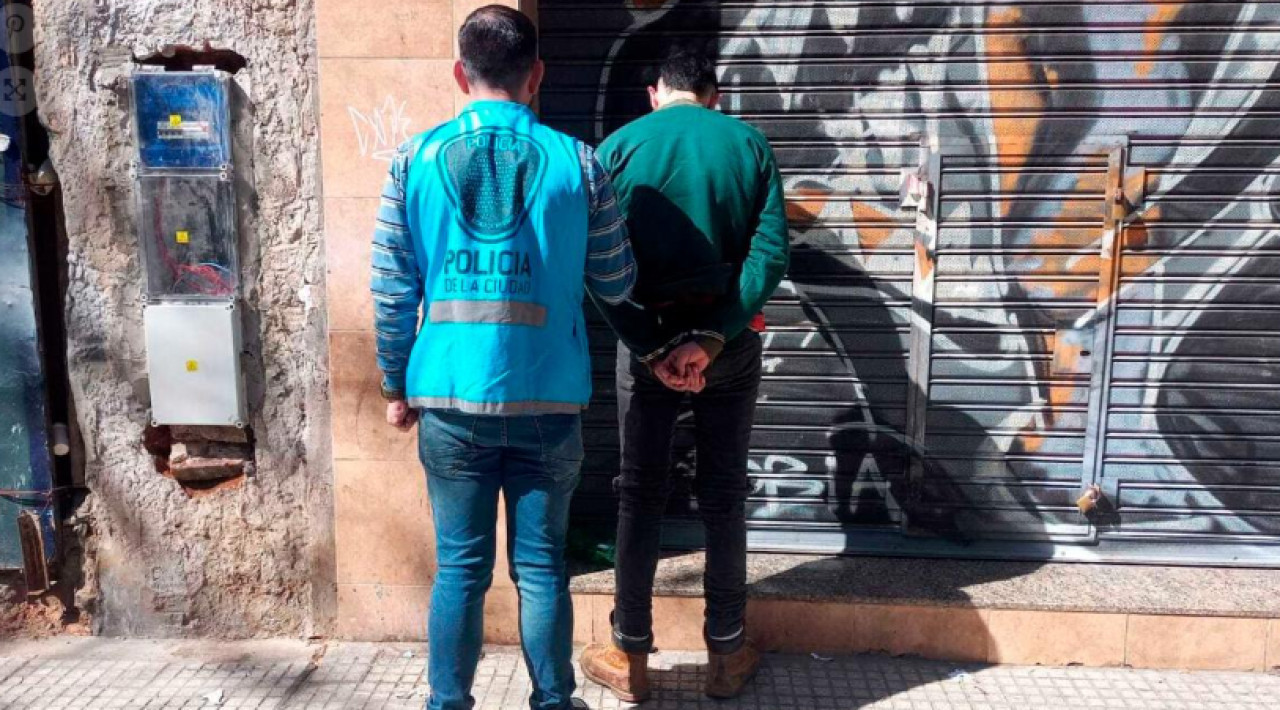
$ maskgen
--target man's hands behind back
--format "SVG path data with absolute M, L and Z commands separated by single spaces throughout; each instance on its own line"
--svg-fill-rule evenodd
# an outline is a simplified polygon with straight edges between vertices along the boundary
M 673 390 L 698 393 L 706 386 L 705 372 L 712 362 L 712 356 L 695 341 L 690 341 L 675 348 L 653 367 L 653 372 L 665 386 Z

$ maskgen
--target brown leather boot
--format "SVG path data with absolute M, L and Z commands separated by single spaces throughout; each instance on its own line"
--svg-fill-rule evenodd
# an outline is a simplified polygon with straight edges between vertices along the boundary
M 619 649 L 611 643 L 597 643 L 586 646 L 581 655 L 579 663 L 585 677 L 590 680 L 609 689 L 620 700 L 631 703 L 642 703 L 650 697 L 650 687 L 647 669 L 647 654 L 629 654 Z
M 728 654 L 709 653 L 709 664 L 705 692 L 708 697 L 719 699 L 729 699 L 738 697 L 759 668 L 761 655 L 751 642 L 747 641 L 735 652 Z

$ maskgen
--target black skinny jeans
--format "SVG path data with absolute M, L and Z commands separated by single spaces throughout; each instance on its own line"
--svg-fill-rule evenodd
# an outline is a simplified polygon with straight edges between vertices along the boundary
M 696 466 L 695 491 L 698 509 L 706 530 L 706 564 L 704 575 L 706 606 L 704 633 L 710 652 L 731 654 L 745 641 L 746 573 L 745 501 L 749 490 L 747 463 L 750 436 L 761 377 L 762 342 L 758 333 L 747 331 L 729 343 L 707 372 L 705 390 L 692 396 L 666 388 L 625 346 L 619 343 L 617 369 L 619 417 L 622 426 L 621 471 L 614 485 L 620 497 L 617 537 L 616 588 L 613 621 L 614 643 L 629 653 L 648 653 L 652 647 L 652 589 L 659 556 L 662 518 L 670 490 L 672 440 L 677 419 L 686 396 L 691 398 L 696 437 Z

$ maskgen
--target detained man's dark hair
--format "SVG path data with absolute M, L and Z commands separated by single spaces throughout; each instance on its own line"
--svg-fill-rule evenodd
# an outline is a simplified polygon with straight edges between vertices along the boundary
M 538 58 L 538 41 L 536 27 L 528 17 L 515 9 L 500 5 L 488 5 L 473 11 L 466 19 L 459 32 L 459 48 L 461 61 L 468 81 L 494 88 L 513 90 L 532 70 Z
M 718 88 L 714 62 L 708 54 L 700 48 L 691 46 L 681 46 L 673 49 L 661 65 L 659 71 L 659 77 L 668 89 L 693 92 L 699 96 L 705 96 Z

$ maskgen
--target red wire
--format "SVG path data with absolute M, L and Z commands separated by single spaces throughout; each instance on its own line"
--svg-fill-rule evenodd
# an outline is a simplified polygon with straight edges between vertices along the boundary
M 231 293 L 233 289 L 212 266 L 204 265 L 192 265 L 179 263 L 172 255 L 167 245 L 162 223 L 161 195 L 157 194 L 153 211 L 155 237 L 160 250 L 161 257 L 173 277 L 173 283 L 177 284 L 188 276 L 194 276 L 198 281 L 194 286 L 197 292 L 206 295 L 222 296 Z

